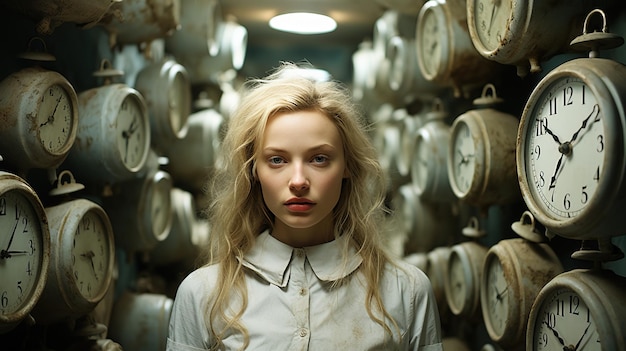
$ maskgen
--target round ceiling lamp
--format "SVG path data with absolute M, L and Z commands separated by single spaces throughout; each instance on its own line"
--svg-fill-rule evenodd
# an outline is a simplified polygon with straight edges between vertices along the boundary
M 314 13 L 297 12 L 278 15 L 270 19 L 269 24 L 271 28 L 286 32 L 298 34 L 320 34 L 335 31 L 337 24 L 335 20 L 328 16 Z

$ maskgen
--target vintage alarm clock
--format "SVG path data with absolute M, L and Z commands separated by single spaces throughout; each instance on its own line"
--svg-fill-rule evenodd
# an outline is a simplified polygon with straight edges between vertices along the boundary
M 150 63 L 139 72 L 136 78 L 134 87 L 140 92 L 147 104 L 150 123 L 151 141 L 153 148 L 163 154 L 173 141 L 184 138 L 187 134 L 188 126 L 187 122 L 191 109 L 191 86 L 187 71 L 184 67 L 171 58 L 166 58 L 157 62 Z
M 608 270 L 598 269 L 574 269 L 557 276 L 546 284 L 539 293 L 533 305 L 529 316 L 526 337 L 526 350 L 622 350 L 626 349 L 626 325 L 623 320 L 626 313 L 626 306 L 623 302 L 626 298 L 626 293 L 623 289 L 626 285 L 626 278 Z
M 123 83 L 111 83 L 110 78 L 123 73 L 110 67 L 110 63 L 105 60 L 95 75 L 107 78 L 104 85 L 81 92 L 78 96 L 80 114 L 79 119 L 77 139 L 72 148 L 64 164 L 81 182 L 103 185 L 131 179 L 135 177 L 145 164 L 150 150 L 150 125 L 147 106 L 143 97 L 138 91 Z
M 519 222 L 513 223 L 511 228 L 522 237 L 502 240 L 490 247 L 485 257 L 482 269 L 482 276 L 480 285 L 480 297 L 483 320 L 488 334 L 493 341 L 506 350 L 517 348 L 524 343 L 526 325 L 531 308 L 539 292 L 546 283 L 563 271 L 563 267 L 557 255 L 547 243 L 537 241 L 540 237 L 537 232 L 534 219 L 529 212 L 524 212 Z
M 40 298 L 46 283 L 49 268 L 50 256 L 50 234 L 45 210 L 37 194 L 25 180 L 14 174 L 0 171 L 0 228 L 4 228 L 0 237 L 0 334 L 9 332 L 28 317 Z
M 4 163 L 16 171 L 21 172 L 34 168 L 53 169 L 60 165 L 67 156 L 76 138 L 78 123 L 78 109 L 77 94 L 71 84 L 62 74 L 37 66 L 22 69 L 9 75 L 0 82 L 0 109 L 7 112 L 3 114 L 3 126 L 0 130 L 0 151 L 3 155 Z M 55 57 L 45 52 L 37 52 L 30 50 L 21 55 L 22 58 L 39 61 L 54 61 Z M 30 47 L 35 43 L 38 38 L 33 38 L 29 44 Z
M 97 204 L 89 200 L 78 198 L 45 208 L 49 222 L 52 247 L 48 279 L 40 300 L 33 312 L 35 318 L 39 323 L 46 324 L 57 322 L 66 318 L 77 318 L 91 311 L 102 300 L 109 288 L 112 278 L 115 256 L 113 230 L 107 213 Z
M 167 238 L 170 232 L 173 218 L 171 193 L 173 181 L 169 173 L 156 169 L 151 169 L 142 177 L 119 183 L 112 188 L 113 195 L 103 198 L 103 206 L 110 216 L 115 235 L 115 242 L 117 246 L 129 252 L 145 252 L 151 250 L 160 242 Z
M 415 139 L 413 158 L 410 171 L 411 181 L 420 197 L 429 201 L 444 202 L 448 202 L 455 199 L 448 178 L 447 163 L 449 142 L 450 138 L 450 126 L 444 121 L 448 114 L 443 108 L 441 104 L 436 103 L 433 107 L 433 111 L 425 114 L 425 120 L 422 126 L 418 130 Z
M 480 316 L 480 288 L 483 264 L 488 248 L 478 242 L 477 239 L 484 236 L 486 233 L 478 228 L 478 218 L 472 217 L 467 227 L 463 228 L 462 233 L 471 240 L 456 244 L 451 247 L 450 255 L 447 264 L 447 271 L 446 278 L 444 282 L 444 290 L 446 299 L 451 312 L 456 315 L 472 320 Z
M 454 96 L 464 95 L 464 88 L 468 86 L 481 86 L 489 81 L 500 69 L 497 63 L 487 60 L 478 53 L 474 47 L 467 31 L 467 20 L 466 5 L 464 0 L 429 0 L 424 3 L 420 10 L 418 15 L 415 36 L 418 66 L 424 78 L 440 85 L 453 88 Z
M 466 112 L 456 117 L 452 124 L 450 134 L 450 144 L 448 149 L 447 168 L 450 185 L 457 198 L 466 203 L 483 208 L 496 204 L 508 204 L 521 199 L 515 166 L 515 154 L 518 120 L 515 116 L 499 111 L 493 107 L 503 99 L 498 98 L 493 84 L 487 84 L 483 89 L 482 96 L 474 101 L 475 109 Z
M 550 58 L 555 55 L 568 51 L 568 42 L 576 36 L 572 23 L 583 18 L 585 14 L 594 8 L 610 4 L 612 1 L 596 1 L 592 2 L 582 1 L 573 3 L 567 0 L 547 1 L 479 0 L 467 0 L 467 25 L 471 39 L 478 53 L 491 60 L 504 64 L 516 65 L 519 76 L 526 76 L 529 71 L 533 73 L 541 71 L 541 62 Z
M 523 111 L 519 126 L 516 158 L 516 162 L 522 194 L 528 208 L 538 220 L 552 233 L 571 239 L 590 239 L 616 236 L 625 234 L 621 219 L 626 201 L 626 181 L 623 170 L 626 166 L 625 148 L 626 116 L 624 103 L 626 95 L 626 66 L 616 61 L 596 57 L 598 48 L 614 47 L 623 43 L 623 38 L 606 32 L 606 24 L 601 32 L 587 33 L 587 22 L 591 14 L 605 14 L 598 10 L 590 13 L 585 22 L 584 34 L 573 41 L 574 47 L 586 47 L 591 49 L 590 57 L 571 60 L 560 65 L 547 74 L 533 90 Z

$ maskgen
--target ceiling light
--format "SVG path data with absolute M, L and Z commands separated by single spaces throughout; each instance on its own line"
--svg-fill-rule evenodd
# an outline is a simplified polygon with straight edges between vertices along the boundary
M 274 16 L 269 22 L 270 27 L 277 30 L 299 34 L 318 34 L 330 32 L 336 29 L 337 25 L 335 20 L 330 17 L 324 15 L 312 13 L 298 12 L 296 13 L 290 13 Z

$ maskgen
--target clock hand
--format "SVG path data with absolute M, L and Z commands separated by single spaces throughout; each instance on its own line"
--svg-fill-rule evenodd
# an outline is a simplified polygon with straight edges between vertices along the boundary
M 11 246 L 12 242 L 13 241 L 16 229 L 19 222 L 19 218 L 18 220 L 16 220 L 14 227 L 12 231 L 12 233 L 7 246 L 5 250 L 2 251 L 6 253 L 8 253 Z
M 593 109 L 586 119 L 583 120 L 582 124 L 578 130 L 574 133 L 569 143 L 573 143 L 577 138 L 580 132 L 585 128 L 586 128 L 587 124 L 591 118 L 591 117 L 595 117 L 592 123 L 596 121 L 595 116 L 596 118 L 599 113 L 599 108 L 598 104 L 594 104 Z
M 545 130 L 559 145 L 562 144 L 558 137 L 550 130 L 547 124 L 547 120 L 546 123 L 544 126 Z M 537 123 L 542 123 L 542 120 L 540 119 L 536 119 Z
M 93 260 L 93 258 L 95 255 L 93 251 L 90 250 L 86 252 L 80 255 L 90 260 L 91 266 L 94 273 L 94 277 L 98 280 L 97 272 L 96 272 Z
M 564 347 L 563 350 L 566 351 L 568 350 L 563 339 L 555 329 L 546 322 L 544 321 L 543 323 L 552 331 L 554 335 L 558 340 L 560 344 Z
M 580 338 L 575 346 L 573 350 L 574 351 L 578 350 L 579 347 L 590 326 L 591 324 L 592 323 L 588 323 L 588 324 Z
M 1 257 L 0 258 L 10 258 L 16 255 L 23 255 L 28 254 L 28 251 L 18 250 L 2 250 L 0 254 Z
M 508 286 L 501 291 L 500 293 L 497 288 L 498 287 L 494 287 L 496 291 L 496 297 L 498 301 L 502 301 L 504 295 L 507 291 L 508 290 Z
M 468 162 L 468 160 L 466 156 L 460 151 L 462 150 L 457 150 L 457 152 L 461 155 L 461 159 L 459 163 L 459 165 L 461 165 Z
M 490 21 L 488 29 L 488 33 L 491 33 L 491 30 L 495 14 L 496 10 L 496 9 L 500 4 L 500 0 L 494 0 L 492 1 L 493 5 L 492 10 L 490 18 Z
M 560 170 L 563 158 L 565 155 L 565 153 L 562 153 L 561 156 L 557 162 L 556 168 L 550 182 L 549 189 L 551 189 L 555 187 L 555 185 L 559 171 Z
M 59 105 L 61 100 L 61 96 L 58 96 L 60 97 L 56 100 L 56 104 L 54 109 L 51 114 L 47 119 L 46 122 L 40 124 L 40 127 L 48 124 L 49 123 L 53 123 L 54 121 L 54 116 Z

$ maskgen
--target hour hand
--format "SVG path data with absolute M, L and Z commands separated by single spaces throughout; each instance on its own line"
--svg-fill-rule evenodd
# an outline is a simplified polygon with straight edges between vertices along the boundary
M 557 135 L 550 129 L 549 128 L 547 124 L 547 119 L 545 123 L 543 126 L 544 127 L 546 132 L 552 137 L 554 141 L 558 143 L 560 146 L 561 142 Z M 536 119 L 537 123 L 542 124 L 542 119 L 538 119 L 538 118 Z

